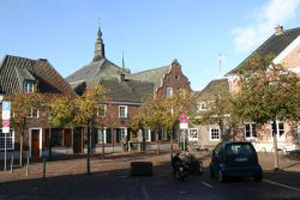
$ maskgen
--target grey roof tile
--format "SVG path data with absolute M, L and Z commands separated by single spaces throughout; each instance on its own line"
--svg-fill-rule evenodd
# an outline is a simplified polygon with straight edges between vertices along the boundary
M 150 82 L 154 83 L 156 90 L 161 84 L 162 79 L 169 71 L 171 66 L 169 65 L 167 66 L 165 66 L 157 68 L 151 69 L 144 71 L 128 75 L 126 77 L 137 80 Z
M 126 79 L 122 81 L 120 79 L 114 78 L 101 78 L 98 82 L 98 84 L 102 85 L 109 90 L 108 95 L 113 101 L 120 102 L 129 102 L 140 103 L 144 102 L 145 98 L 149 97 L 153 97 L 154 85 L 153 83 L 129 79 Z
M 241 63 L 235 68 L 228 73 L 226 74 L 228 75 L 236 73 L 239 69 L 243 67 L 245 63 L 249 60 L 254 53 L 258 53 L 260 56 L 264 56 L 269 53 L 272 53 L 275 57 L 278 55 L 292 42 L 300 35 L 300 28 L 297 28 L 293 29 L 285 30 L 283 35 L 276 35 L 274 34 L 269 38 L 259 47 L 249 56 Z
M 221 94 L 229 94 L 229 85 L 228 80 L 227 78 L 223 78 L 221 79 L 217 79 L 213 80 L 202 90 L 196 93 L 197 97 L 200 99 L 205 101 L 209 100 L 213 100 L 216 96 L 216 95 Z
M 2 62 L 0 66 L 0 83 L 2 91 L 8 96 L 16 95 L 23 85 L 19 82 L 25 79 L 30 79 L 36 81 L 38 84 L 38 91 L 43 93 L 64 94 L 71 95 L 75 95 L 74 91 L 71 88 L 67 81 L 52 67 L 50 63 L 44 60 L 34 60 L 26 58 L 8 55 L 6 55 Z
M 96 61 L 92 61 L 92 62 L 86 65 L 69 76 L 65 79 L 71 84 L 76 84 L 76 82 L 81 81 L 92 79 L 95 77 L 99 76 L 106 77 L 117 77 L 119 72 L 120 73 L 126 73 L 123 69 L 119 67 L 115 64 L 105 58 Z

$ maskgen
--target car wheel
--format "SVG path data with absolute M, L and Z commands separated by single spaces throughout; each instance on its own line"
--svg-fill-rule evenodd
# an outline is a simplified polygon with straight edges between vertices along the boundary
M 225 178 L 222 172 L 221 171 L 220 169 L 219 171 L 218 178 L 220 183 L 224 183 L 225 182 Z
M 262 174 L 254 176 L 255 183 L 256 182 L 261 182 L 262 180 Z

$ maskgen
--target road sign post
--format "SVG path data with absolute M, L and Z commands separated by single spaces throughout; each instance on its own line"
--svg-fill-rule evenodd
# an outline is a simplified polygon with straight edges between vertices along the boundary
M 11 102 L 9 101 L 3 101 L 2 104 L 2 134 L 4 134 L 4 171 L 6 171 L 7 153 L 7 134 L 10 133 L 10 125 L 11 107 Z
M 180 130 L 183 130 L 184 132 L 184 135 L 183 132 L 181 132 L 182 134 L 180 135 L 184 136 L 181 138 L 183 139 L 182 144 L 183 147 L 181 148 L 185 151 L 187 149 L 186 146 L 187 146 L 186 141 L 186 132 L 185 130 L 189 129 L 188 128 L 188 123 L 189 117 L 186 115 L 180 115 L 178 119 L 179 119 L 180 123 Z

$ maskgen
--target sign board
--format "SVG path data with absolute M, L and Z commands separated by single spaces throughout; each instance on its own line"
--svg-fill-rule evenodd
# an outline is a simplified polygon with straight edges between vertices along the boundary
M 180 123 L 180 129 L 188 129 L 188 123 Z
M 180 129 L 188 129 L 188 123 L 189 117 L 186 115 L 180 115 L 178 119 L 179 119 L 180 123 Z
M 3 101 L 2 104 L 2 128 L 3 126 L 2 131 L 4 133 L 9 133 L 10 131 L 10 124 L 11 108 L 11 102 L 9 101 Z

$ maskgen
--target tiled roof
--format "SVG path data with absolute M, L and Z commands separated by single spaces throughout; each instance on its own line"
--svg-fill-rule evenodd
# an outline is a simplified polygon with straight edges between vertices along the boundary
M 261 56 L 263 56 L 269 53 L 272 53 L 275 57 L 279 55 L 284 49 L 300 35 L 300 28 L 296 28 L 294 29 L 286 30 L 283 35 L 276 35 L 274 34 L 268 39 L 259 47 L 248 57 L 241 63 L 235 68 L 228 73 L 227 74 L 227 75 L 236 73 L 239 69 L 241 69 L 244 65 L 251 57 L 254 53 L 258 53 Z
M 204 89 L 200 91 L 196 94 L 198 98 L 205 101 L 209 100 L 213 100 L 216 96 L 216 95 L 220 94 L 224 94 L 229 93 L 229 85 L 227 77 L 222 79 L 216 79 L 211 81 Z
M 38 91 L 42 93 L 57 94 L 75 95 L 69 84 L 65 80 L 51 65 L 50 63 L 45 60 L 34 60 L 26 58 L 8 55 L 7 54 L 0 65 L 0 83 L 2 91 L 8 96 L 12 96 L 16 94 L 22 87 L 22 81 L 26 79 L 27 80 L 36 81 L 38 84 Z
M 112 101 L 121 102 L 141 103 L 144 102 L 145 98 L 154 96 L 153 95 L 154 87 L 153 83 L 129 79 L 121 80 L 117 78 L 100 78 L 97 82 L 99 83 L 98 84 L 103 86 L 109 90 L 108 95 L 111 99 Z M 88 86 L 95 83 L 96 82 L 87 82 Z
M 120 72 L 121 73 L 126 73 L 123 69 L 119 67 L 115 64 L 105 58 L 101 58 L 100 60 L 94 61 L 93 61 L 87 65 L 86 65 L 69 76 L 65 79 L 71 84 L 76 84 L 76 82 L 81 82 L 87 80 L 92 79 L 98 76 L 105 77 L 118 77 Z
M 132 74 L 128 75 L 125 76 L 128 77 L 128 78 L 142 81 L 146 81 L 154 83 L 156 90 L 161 84 L 162 78 L 169 72 L 171 65 L 169 65 L 167 66 L 161 67 L 148 70 Z

